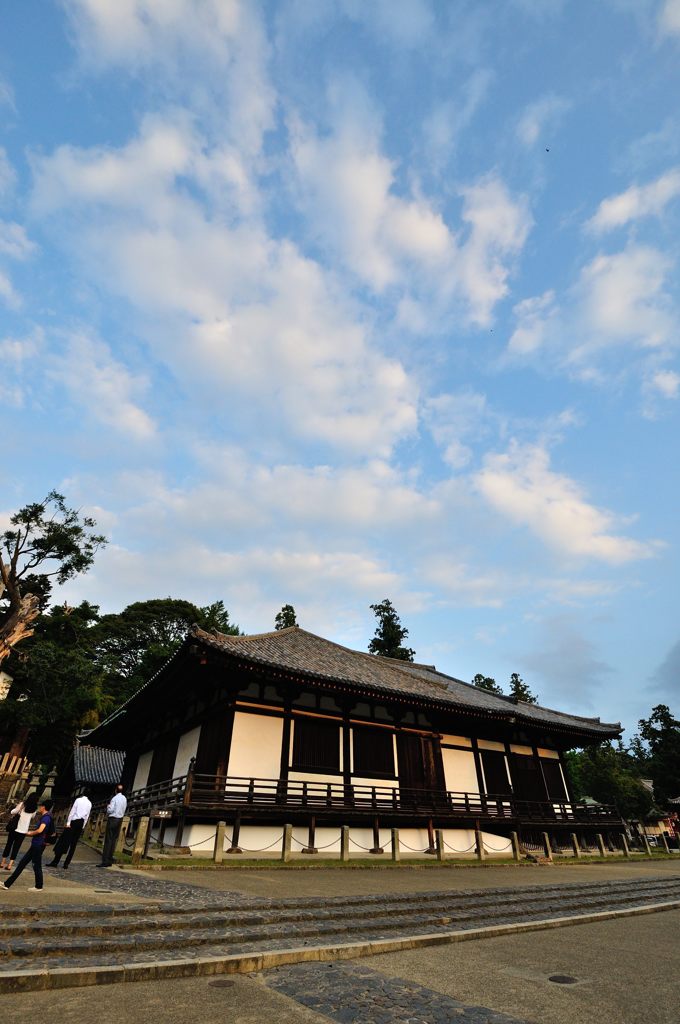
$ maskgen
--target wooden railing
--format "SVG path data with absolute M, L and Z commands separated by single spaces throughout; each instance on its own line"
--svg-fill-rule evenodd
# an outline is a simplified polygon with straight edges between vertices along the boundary
M 270 809 L 308 810 L 316 814 L 335 812 L 393 814 L 405 816 L 468 819 L 501 819 L 540 822 L 591 824 L 621 821 L 614 805 L 596 805 L 562 801 L 534 801 L 517 799 L 513 796 L 391 787 L 289 780 L 278 780 L 189 773 L 183 776 L 146 787 L 129 794 L 128 813 L 135 817 L 161 810 L 201 812 L 242 811 L 257 816 L 258 812 Z

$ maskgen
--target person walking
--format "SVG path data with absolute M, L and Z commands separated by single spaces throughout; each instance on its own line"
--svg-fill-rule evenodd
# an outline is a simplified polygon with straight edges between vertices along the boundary
M 12 816 L 18 816 L 15 827 L 10 833 L 8 829 L 8 837 L 2 855 L 0 863 L 0 869 L 11 871 L 17 854 L 30 827 L 31 820 L 38 808 L 37 794 L 31 793 L 15 807 L 11 811 Z
M 32 862 L 35 880 L 35 885 L 29 888 L 29 891 L 42 891 L 43 887 L 42 856 L 47 841 L 54 833 L 54 827 L 52 814 L 53 800 L 45 799 L 39 805 L 40 820 L 36 828 L 25 833 L 31 838 L 31 844 L 28 850 L 22 857 L 14 871 L 0 886 L 0 891 L 9 889 L 21 874 L 27 865 Z
M 54 846 L 53 859 L 46 866 L 51 868 L 58 866 L 62 856 L 66 854 L 63 867 L 64 870 L 68 869 L 78 842 L 91 813 L 92 804 L 88 794 L 84 793 L 75 800 L 69 812 L 63 832 Z
M 123 791 L 123 787 L 120 783 L 116 788 L 116 792 L 107 806 L 107 822 L 102 853 L 102 862 L 97 866 L 107 868 L 113 865 L 115 849 L 122 823 L 127 807 L 127 801 Z

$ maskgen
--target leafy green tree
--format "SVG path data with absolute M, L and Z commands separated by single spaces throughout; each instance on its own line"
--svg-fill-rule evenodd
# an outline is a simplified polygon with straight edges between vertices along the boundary
M 63 496 L 53 489 L 43 501 L 26 505 L 10 517 L 10 526 L 0 536 L 0 662 L 7 658 L 15 646 L 33 634 L 33 625 L 41 611 L 47 607 L 53 583 L 62 584 L 91 567 L 96 553 L 107 541 L 103 535 L 95 533 L 95 520 L 67 507 Z
M 514 699 L 522 701 L 526 703 L 536 704 L 538 700 L 537 696 L 533 694 L 529 687 L 518 673 L 512 673 L 510 678 L 509 691 L 509 696 Z
M 381 603 L 370 606 L 376 617 L 377 621 L 376 633 L 369 643 L 368 649 L 370 653 L 393 659 L 411 662 L 414 660 L 415 650 L 402 646 L 403 641 L 408 635 L 408 630 L 402 626 L 398 615 L 392 604 L 388 599 L 384 599 Z
M 680 796 L 680 722 L 673 715 L 667 705 L 660 704 L 653 708 L 649 718 L 639 720 L 639 738 L 647 744 L 648 754 L 647 768 L 654 786 L 655 797 L 660 806 L 666 806 L 668 800 Z
M 291 627 L 298 626 L 295 610 L 293 606 L 286 603 L 276 615 L 275 620 L 275 630 L 281 630 Z
M 476 687 L 499 695 L 503 695 L 503 690 L 492 677 L 488 677 L 478 672 L 473 678 L 471 682 Z
M 34 762 L 50 766 L 60 763 L 71 751 L 76 733 L 96 724 L 101 713 L 112 709 L 104 694 L 104 678 L 94 661 L 93 633 L 98 617 L 98 609 L 84 601 L 79 607 L 56 606 L 36 619 L 34 634 L 22 644 L 21 653 L 14 651 L 7 664 L 7 670 L 13 679 L 7 697 L 0 705 L 0 731 L 8 742 L 18 735 L 26 738 L 28 754 Z
M 239 627 L 231 622 L 229 613 L 221 599 L 209 605 L 202 607 L 198 609 L 199 616 L 196 621 L 199 626 L 207 631 L 215 631 L 230 635 L 242 635 Z
M 239 635 L 240 629 L 229 621 L 229 614 L 221 600 L 201 609 L 187 600 L 167 598 L 132 603 L 121 612 L 101 616 L 94 635 L 96 665 L 104 672 L 106 693 L 118 704 L 133 694 L 153 676 L 178 649 L 193 624 L 198 624 L 201 628 Z
M 616 746 L 607 740 L 600 744 L 577 751 L 566 752 L 565 758 L 574 796 L 578 800 L 588 797 L 602 803 L 614 803 L 624 817 L 632 819 L 643 819 L 653 807 L 653 797 L 638 776 L 634 759 L 620 742 Z

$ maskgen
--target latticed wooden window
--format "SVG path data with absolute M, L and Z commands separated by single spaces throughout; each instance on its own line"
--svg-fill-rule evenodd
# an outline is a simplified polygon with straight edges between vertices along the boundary
M 340 772 L 340 724 L 322 719 L 300 717 L 293 720 L 293 744 L 292 769 L 300 771 Z
M 395 777 L 393 733 L 386 729 L 366 728 L 361 726 L 353 728 L 353 775 L 368 777 Z

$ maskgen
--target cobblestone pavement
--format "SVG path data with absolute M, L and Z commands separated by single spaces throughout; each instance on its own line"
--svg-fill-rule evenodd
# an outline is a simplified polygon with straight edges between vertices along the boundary
M 128 895 L 154 899 L 179 905 L 196 903 L 225 906 L 232 902 L 243 905 L 245 899 L 241 893 L 226 891 L 212 891 L 202 887 L 166 879 L 161 875 L 111 868 L 103 869 L 92 863 L 73 862 L 66 873 L 61 868 L 50 869 L 45 866 L 46 885 L 49 885 L 49 878 L 57 875 L 61 878 L 67 874 L 70 882 L 79 883 L 101 890 L 109 890 L 114 893 L 124 893 Z M 255 897 L 246 897 L 245 901 L 256 905 L 264 901 Z
M 388 977 L 367 967 L 341 964 L 303 964 L 278 968 L 267 972 L 262 977 L 267 986 L 290 997 L 305 1006 L 341 1024 L 450 1024 L 526 1024 L 504 1014 L 479 1006 L 469 1006 L 454 998 L 401 978 Z

